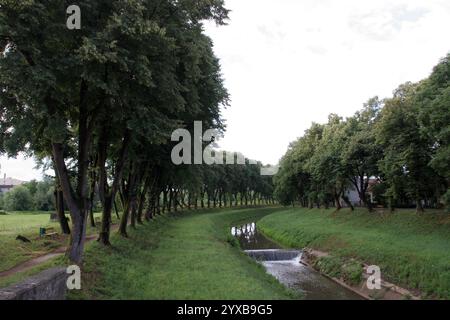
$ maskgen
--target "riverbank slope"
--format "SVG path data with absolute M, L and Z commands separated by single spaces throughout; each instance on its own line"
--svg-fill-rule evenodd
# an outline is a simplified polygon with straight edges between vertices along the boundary
M 358 209 L 354 212 L 347 210 L 342 210 L 336 213 L 333 209 L 313 209 L 293 208 L 281 211 L 265 217 L 259 221 L 258 226 L 267 236 L 287 246 L 297 248 L 311 248 L 331 253 L 334 257 L 321 262 L 323 266 L 332 272 L 346 261 L 356 260 L 371 265 L 378 265 L 381 269 L 383 278 L 398 285 L 419 290 L 424 298 L 450 298 L 450 216 L 442 213 L 431 211 L 419 216 L 413 210 L 399 210 L 392 214 L 385 212 L 368 213 L 366 209 Z M 357 278 L 357 274 L 349 275 Z

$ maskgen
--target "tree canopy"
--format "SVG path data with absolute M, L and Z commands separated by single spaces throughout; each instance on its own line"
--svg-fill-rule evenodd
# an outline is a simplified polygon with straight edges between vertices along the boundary
M 377 97 L 371 98 L 360 111 L 345 120 L 335 114 L 330 114 L 328 124 L 313 124 L 302 137 L 293 142 L 280 163 L 281 168 L 275 179 L 275 194 L 281 203 L 290 204 L 298 202 L 305 206 L 328 206 L 333 203 L 339 211 L 343 202 L 349 207 L 353 206 L 346 195 L 349 190 L 355 190 L 363 204 L 371 211 L 374 204 L 368 196 L 369 191 L 376 195 L 377 204 L 391 207 L 415 205 L 420 213 L 425 207 L 440 207 L 450 199 L 449 151 L 450 133 L 450 98 L 449 83 L 450 79 L 449 54 L 435 68 L 428 78 L 418 83 L 406 83 L 398 87 L 394 92 L 393 97 L 381 100 Z

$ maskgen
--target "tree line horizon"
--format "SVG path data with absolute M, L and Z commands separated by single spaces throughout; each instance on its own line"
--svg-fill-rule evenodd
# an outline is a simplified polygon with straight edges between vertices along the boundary
M 375 97 L 369 99 L 362 108 L 352 116 L 345 119 L 334 113 L 330 114 L 326 124 L 313 123 L 300 138 L 290 144 L 288 150 L 281 160 L 279 173 L 274 177 L 275 195 L 282 204 L 289 205 L 297 203 L 305 207 L 323 206 L 327 208 L 334 205 L 338 211 L 345 205 L 353 210 L 353 205 L 349 200 L 346 193 L 350 188 L 356 191 L 362 203 L 371 212 L 376 204 L 393 210 L 397 207 L 408 207 L 415 204 L 417 212 L 423 212 L 425 207 L 442 209 L 445 205 L 450 212 L 450 52 L 433 69 L 429 77 L 417 83 L 406 82 L 393 91 L 393 97 L 382 99 Z M 368 196 L 369 188 L 376 199 L 374 204 Z M 375 185 L 370 185 L 371 178 L 376 180 Z

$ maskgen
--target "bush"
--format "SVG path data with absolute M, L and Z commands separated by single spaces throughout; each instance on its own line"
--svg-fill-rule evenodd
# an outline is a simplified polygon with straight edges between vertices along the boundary
M 239 247 L 240 245 L 239 246 L 239 241 L 234 237 L 230 235 L 227 238 L 227 242 L 233 247 Z
M 350 260 L 349 262 L 342 267 L 342 276 L 346 282 L 352 285 L 356 285 L 361 283 L 363 279 L 363 268 L 362 264 L 354 260 Z
M 33 197 L 34 204 L 35 210 L 48 211 L 55 210 L 54 203 L 54 190 L 53 183 L 49 181 L 44 181 L 36 183 L 36 190 Z
M 327 257 L 322 257 L 317 260 L 314 265 L 316 269 L 325 274 L 331 277 L 337 278 L 341 278 L 347 283 L 352 285 L 356 285 L 360 283 L 363 279 L 363 268 L 362 264 L 353 259 L 347 260 L 347 261 L 342 258 L 333 256 L 325 256 Z
M 33 210 L 33 199 L 29 190 L 29 189 L 23 186 L 18 186 L 7 192 L 4 196 L 4 208 L 9 211 L 24 211 Z
M 8 215 L 8 213 L 4 210 L 0 210 L 0 215 Z
M 327 257 L 322 257 L 316 260 L 314 267 L 321 272 L 331 277 L 340 278 L 341 276 L 341 268 L 344 263 L 344 261 L 340 258 L 332 256 L 325 256 Z

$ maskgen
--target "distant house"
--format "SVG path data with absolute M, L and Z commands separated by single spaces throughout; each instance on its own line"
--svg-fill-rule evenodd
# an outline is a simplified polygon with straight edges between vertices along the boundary
M 5 193 L 9 191 L 15 187 L 21 185 L 25 183 L 26 182 L 17 179 L 11 178 L 7 178 L 5 173 L 3 178 L 0 179 L 0 193 Z
M 356 189 L 353 185 L 345 192 L 345 194 L 351 203 L 355 206 L 362 206 L 362 202 Z M 376 177 L 371 177 L 369 180 L 369 184 L 367 192 L 368 200 L 370 200 L 373 204 L 374 202 L 373 186 L 374 186 L 379 183 L 378 179 L 374 178 Z

